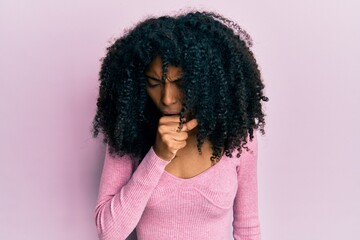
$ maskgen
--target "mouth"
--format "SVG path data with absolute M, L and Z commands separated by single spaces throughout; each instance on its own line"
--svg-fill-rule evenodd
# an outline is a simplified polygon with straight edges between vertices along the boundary
M 177 112 L 173 112 L 175 113 L 163 113 L 164 116 L 169 116 L 178 115 L 181 113 Z
M 173 111 L 162 111 L 162 114 L 168 116 L 175 115 L 179 115 L 180 113 L 181 112 Z
M 178 117 L 181 113 L 181 111 L 160 111 L 163 117 L 164 116 L 172 116 L 177 115 Z M 190 110 L 186 111 L 183 115 L 183 117 L 184 117 L 188 120 L 190 120 L 194 118 L 193 112 Z

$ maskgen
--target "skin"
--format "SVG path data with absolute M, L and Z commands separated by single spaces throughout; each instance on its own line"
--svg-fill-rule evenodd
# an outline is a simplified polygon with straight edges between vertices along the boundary
M 162 113 L 177 114 L 181 111 L 182 105 L 182 90 L 176 85 L 181 81 L 182 71 L 180 67 L 176 67 L 171 65 L 168 66 L 167 77 L 165 84 L 161 82 L 162 70 L 162 62 L 160 56 L 158 56 L 150 63 L 145 72 L 146 76 L 148 76 L 148 83 L 155 87 L 147 87 L 147 91 L 149 95 L 155 104 Z
M 182 105 L 182 97 L 183 97 L 181 89 L 177 84 L 182 80 L 180 80 L 182 73 L 181 68 L 170 65 L 168 66 L 167 77 L 164 84 L 161 80 L 162 72 L 162 64 L 160 56 L 157 56 L 149 65 L 146 70 L 145 73 L 148 79 L 147 93 L 160 111 L 164 114 L 174 114 L 170 116 L 165 115 L 159 119 L 158 129 L 155 142 L 153 147 L 156 154 L 163 159 L 169 161 L 175 158 L 178 151 L 185 148 L 189 142 L 194 142 L 196 135 L 196 127 L 198 123 L 196 119 L 192 119 L 189 121 L 184 123 L 180 132 L 177 131 L 180 121 L 180 117 L 178 113 L 181 111 Z
M 190 119 L 191 115 L 187 116 L 189 121 L 185 122 L 181 131 L 177 132 L 179 126 L 180 118 L 179 113 L 182 108 L 182 91 L 180 85 L 178 85 L 182 75 L 182 71 L 180 67 L 169 65 L 167 71 L 165 83 L 161 82 L 162 70 L 162 64 L 161 59 L 158 55 L 149 65 L 145 71 L 148 83 L 147 88 L 147 92 L 150 97 L 159 110 L 163 113 L 170 113 L 175 115 L 165 115 L 159 119 L 158 128 L 155 141 L 153 148 L 156 154 L 163 160 L 171 161 L 165 168 L 166 171 L 177 177 L 185 179 L 193 177 L 212 167 L 212 163 L 210 159 L 212 155 L 212 146 L 209 140 L 205 138 L 202 148 L 202 154 L 197 151 L 197 141 L 196 136 L 198 128 L 197 127 L 198 123 L 196 118 Z

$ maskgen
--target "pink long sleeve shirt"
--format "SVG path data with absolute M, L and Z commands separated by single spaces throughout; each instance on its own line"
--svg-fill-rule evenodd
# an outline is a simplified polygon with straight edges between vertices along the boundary
M 257 183 L 257 139 L 255 130 L 253 142 L 248 141 L 249 152 L 243 149 L 240 158 L 236 158 L 237 149 L 232 153 L 233 158 L 223 156 L 218 163 L 192 178 L 185 179 L 177 177 L 165 171 L 166 165 L 171 163 L 158 157 L 151 147 L 139 165 L 128 156 L 113 158 L 109 155 L 107 146 L 100 184 L 99 193 L 95 213 L 95 219 L 99 240 L 122 240 L 127 239 L 150 240 L 227 240 L 231 239 L 230 232 L 231 217 L 233 213 L 233 239 L 238 240 L 261 240 L 258 214 Z

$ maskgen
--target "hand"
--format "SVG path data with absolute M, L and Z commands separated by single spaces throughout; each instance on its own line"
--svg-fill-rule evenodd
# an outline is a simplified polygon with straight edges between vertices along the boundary
M 170 116 L 162 116 L 159 120 L 158 128 L 155 143 L 153 147 L 156 154 L 162 159 L 168 161 L 172 160 L 175 156 L 178 150 L 184 148 L 186 145 L 186 141 L 188 137 L 188 132 L 195 128 L 198 124 L 197 120 L 193 119 L 188 122 L 184 122 L 181 131 L 177 132 L 180 123 L 180 119 L 179 115 L 174 115 Z

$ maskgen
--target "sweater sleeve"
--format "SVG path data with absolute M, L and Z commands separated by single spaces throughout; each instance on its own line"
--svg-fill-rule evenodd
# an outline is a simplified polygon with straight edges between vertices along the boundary
M 163 160 L 156 155 L 152 146 L 140 164 L 136 167 L 137 164 L 127 155 L 115 158 L 111 157 L 108 151 L 108 145 L 106 145 L 106 150 L 103 168 L 101 177 L 97 202 L 95 209 L 95 221 L 99 239 L 104 240 L 125 240 L 129 235 L 134 236 L 133 231 L 137 225 L 152 193 L 159 181 L 161 176 L 164 171 L 165 167 L 170 161 Z
M 233 223 L 233 235 L 235 240 L 260 240 L 261 238 L 260 227 L 258 215 L 258 207 L 257 166 L 258 146 L 256 132 L 255 130 L 252 142 L 248 136 L 247 144 L 249 151 L 243 148 L 240 158 L 240 162 L 236 169 L 238 178 L 238 188 L 236 196 L 234 200 L 233 213 L 234 218 Z

